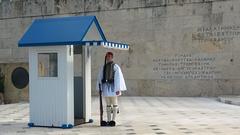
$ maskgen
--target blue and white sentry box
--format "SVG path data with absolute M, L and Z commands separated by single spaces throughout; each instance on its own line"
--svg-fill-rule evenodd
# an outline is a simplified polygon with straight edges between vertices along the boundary
M 76 16 L 72 17 L 40 19 L 35 19 L 18 43 L 19 47 L 29 47 L 29 71 L 30 79 L 29 86 L 30 108 L 30 119 L 29 126 L 48 126 L 55 127 L 70 128 L 77 124 L 91 121 L 91 46 L 100 46 L 125 50 L 128 50 L 129 46 L 126 44 L 110 42 L 107 41 L 101 28 L 95 16 Z M 74 66 L 76 63 L 82 66 L 81 71 L 75 71 Z M 79 57 L 76 55 L 82 55 Z M 79 63 L 80 60 L 83 63 Z

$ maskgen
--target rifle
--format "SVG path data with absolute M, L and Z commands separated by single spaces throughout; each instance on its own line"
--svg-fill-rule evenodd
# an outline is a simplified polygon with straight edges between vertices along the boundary
M 101 84 L 99 84 L 99 89 L 100 103 L 100 125 L 103 126 L 107 126 L 107 122 L 105 121 L 103 121 L 103 108 L 102 99 L 102 95 Z

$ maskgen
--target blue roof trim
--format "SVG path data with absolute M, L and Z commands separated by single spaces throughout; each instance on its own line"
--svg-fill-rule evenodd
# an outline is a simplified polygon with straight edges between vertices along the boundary
M 80 42 L 74 42 L 71 44 L 69 45 L 77 45 L 92 46 L 101 46 L 107 48 L 116 49 L 125 50 L 129 50 L 129 46 L 128 44 L 120 43 L 113 42 L 103 41 L 84 41 Z M 42 45 L 43 44 L 38 45 L 40 44 L 32 44 L 28 46 L 26 44 L 25 47 L 29 47 L 42 46 L 48 46 L 48 44 Z M 52 44 L 53 43 L 49 44 L 52 46 L 67 45 L 64 43 L 58 43 Z
M 70 41 L 66 42 L 55 42 L 43 43 L 45 44 L 41 43 L 37 43 L 27 44 L 21 45 L 23 44 L 19 44 L 19 47 L 30 47 L 45 46 L 53 46 L 68 45 L 85 45 L 85 42 L 83 41 Z
M 117 49 L 125 50 L 129 50 L 129 45 L 127 44 L 112 42 L 106 41 L 108 42 L 103 42 L 102 41 L 101 46 L 108 48 Z
M 94 21 L 96 24 L 97 28 L 99 31 L 101 35 L 103 40 L 106 41 L 107 41 L 103 31 L 101 28 L 99 23 L 96 17 L 94 15 Z
M 89 26 L 88 24 L 87 31 L 85 31 L 85 32 L 81 38 L 81 41 L 83 41 L 83 40 L 91 26 L 92 26 L 93 20 L 93 18 L 91 22 Z M 102 35 L 101 34 L 101 36 L 102 36 Z
M 127 44 L 119 43 L 115 42 L 101 41 L 85 41 L 81 43 L 84 44 L 87 46 L 101 46 L 107 48 L 116 49 L 125 50 L 129 50 L 129 45 Z
M 103 41 L 83 41 L 82 43 L 83 45 L 87 45 L 94 46 L 95 45 L 96 46 L 100 46 L 102 42 L 105 42 Z
M 94 15 L 94 17 L 91 23 L 88 27 L 87 29 L 89 30 L 93 23 L 94 22 L 95 23 L 99 33 L 100 33 L 101 37 L 103 40 L 103 41 L 107 41 L 102 29 L 101 28 L 99 23 L 96 17 Z M 87 30 L 81 40 L 82 41 L 86 35 L 88 31 Z

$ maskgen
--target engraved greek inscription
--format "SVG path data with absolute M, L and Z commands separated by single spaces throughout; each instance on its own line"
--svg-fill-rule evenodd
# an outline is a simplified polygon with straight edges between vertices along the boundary
M 192 40 L 194 41 L 198 41 L 199 43 L 210 42 L 217 42 L 227 44 L 232 43 L 230 42 L 234 40 L 234 38 L 238 38 L 240 35 L 240 25 L 231 25 L 229 26 L 220 25 L 216 26 L 206 27 L 201 27 L 197 28 L 196 32 L 192 34 Z
M 221 73 L 221 71 L 218 71 L 214 62 L 216 61 L 215 57 L 204 56 L 194 56 L 191 54 L 175 54 L 174 56 L 168 57 L 157 58 L 153 59 L 153 72 L 160 73 L 160 79 L 213 79 L 216 75 Z

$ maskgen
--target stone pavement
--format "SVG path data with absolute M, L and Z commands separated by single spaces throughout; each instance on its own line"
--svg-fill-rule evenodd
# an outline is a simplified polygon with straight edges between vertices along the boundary
M 120 109 L 120 113 L 118 117 L 118 125 L 115 127 L 99 127 L 99 123 L 98 98 L 93 98 L 92 107 L 92 117 L 95 121 L 93 123 L 85 124 L 75 127 L 71 129 L 49 128 L 36 127 L 30 128 L 27 127 L 29 116 L 29 104 L 27 103 L 10 104 L 6 105 L 0 105 L 0 135 L 82 135 L 135 135 L 157 135 L 161 134 L 165 135 L 240 135 L 240 106 L 225 104 L 217 101 L 217 98 L 206 98 L 192 97 L 188 98 L 180 97 L 122 97 L 119 99 Z

